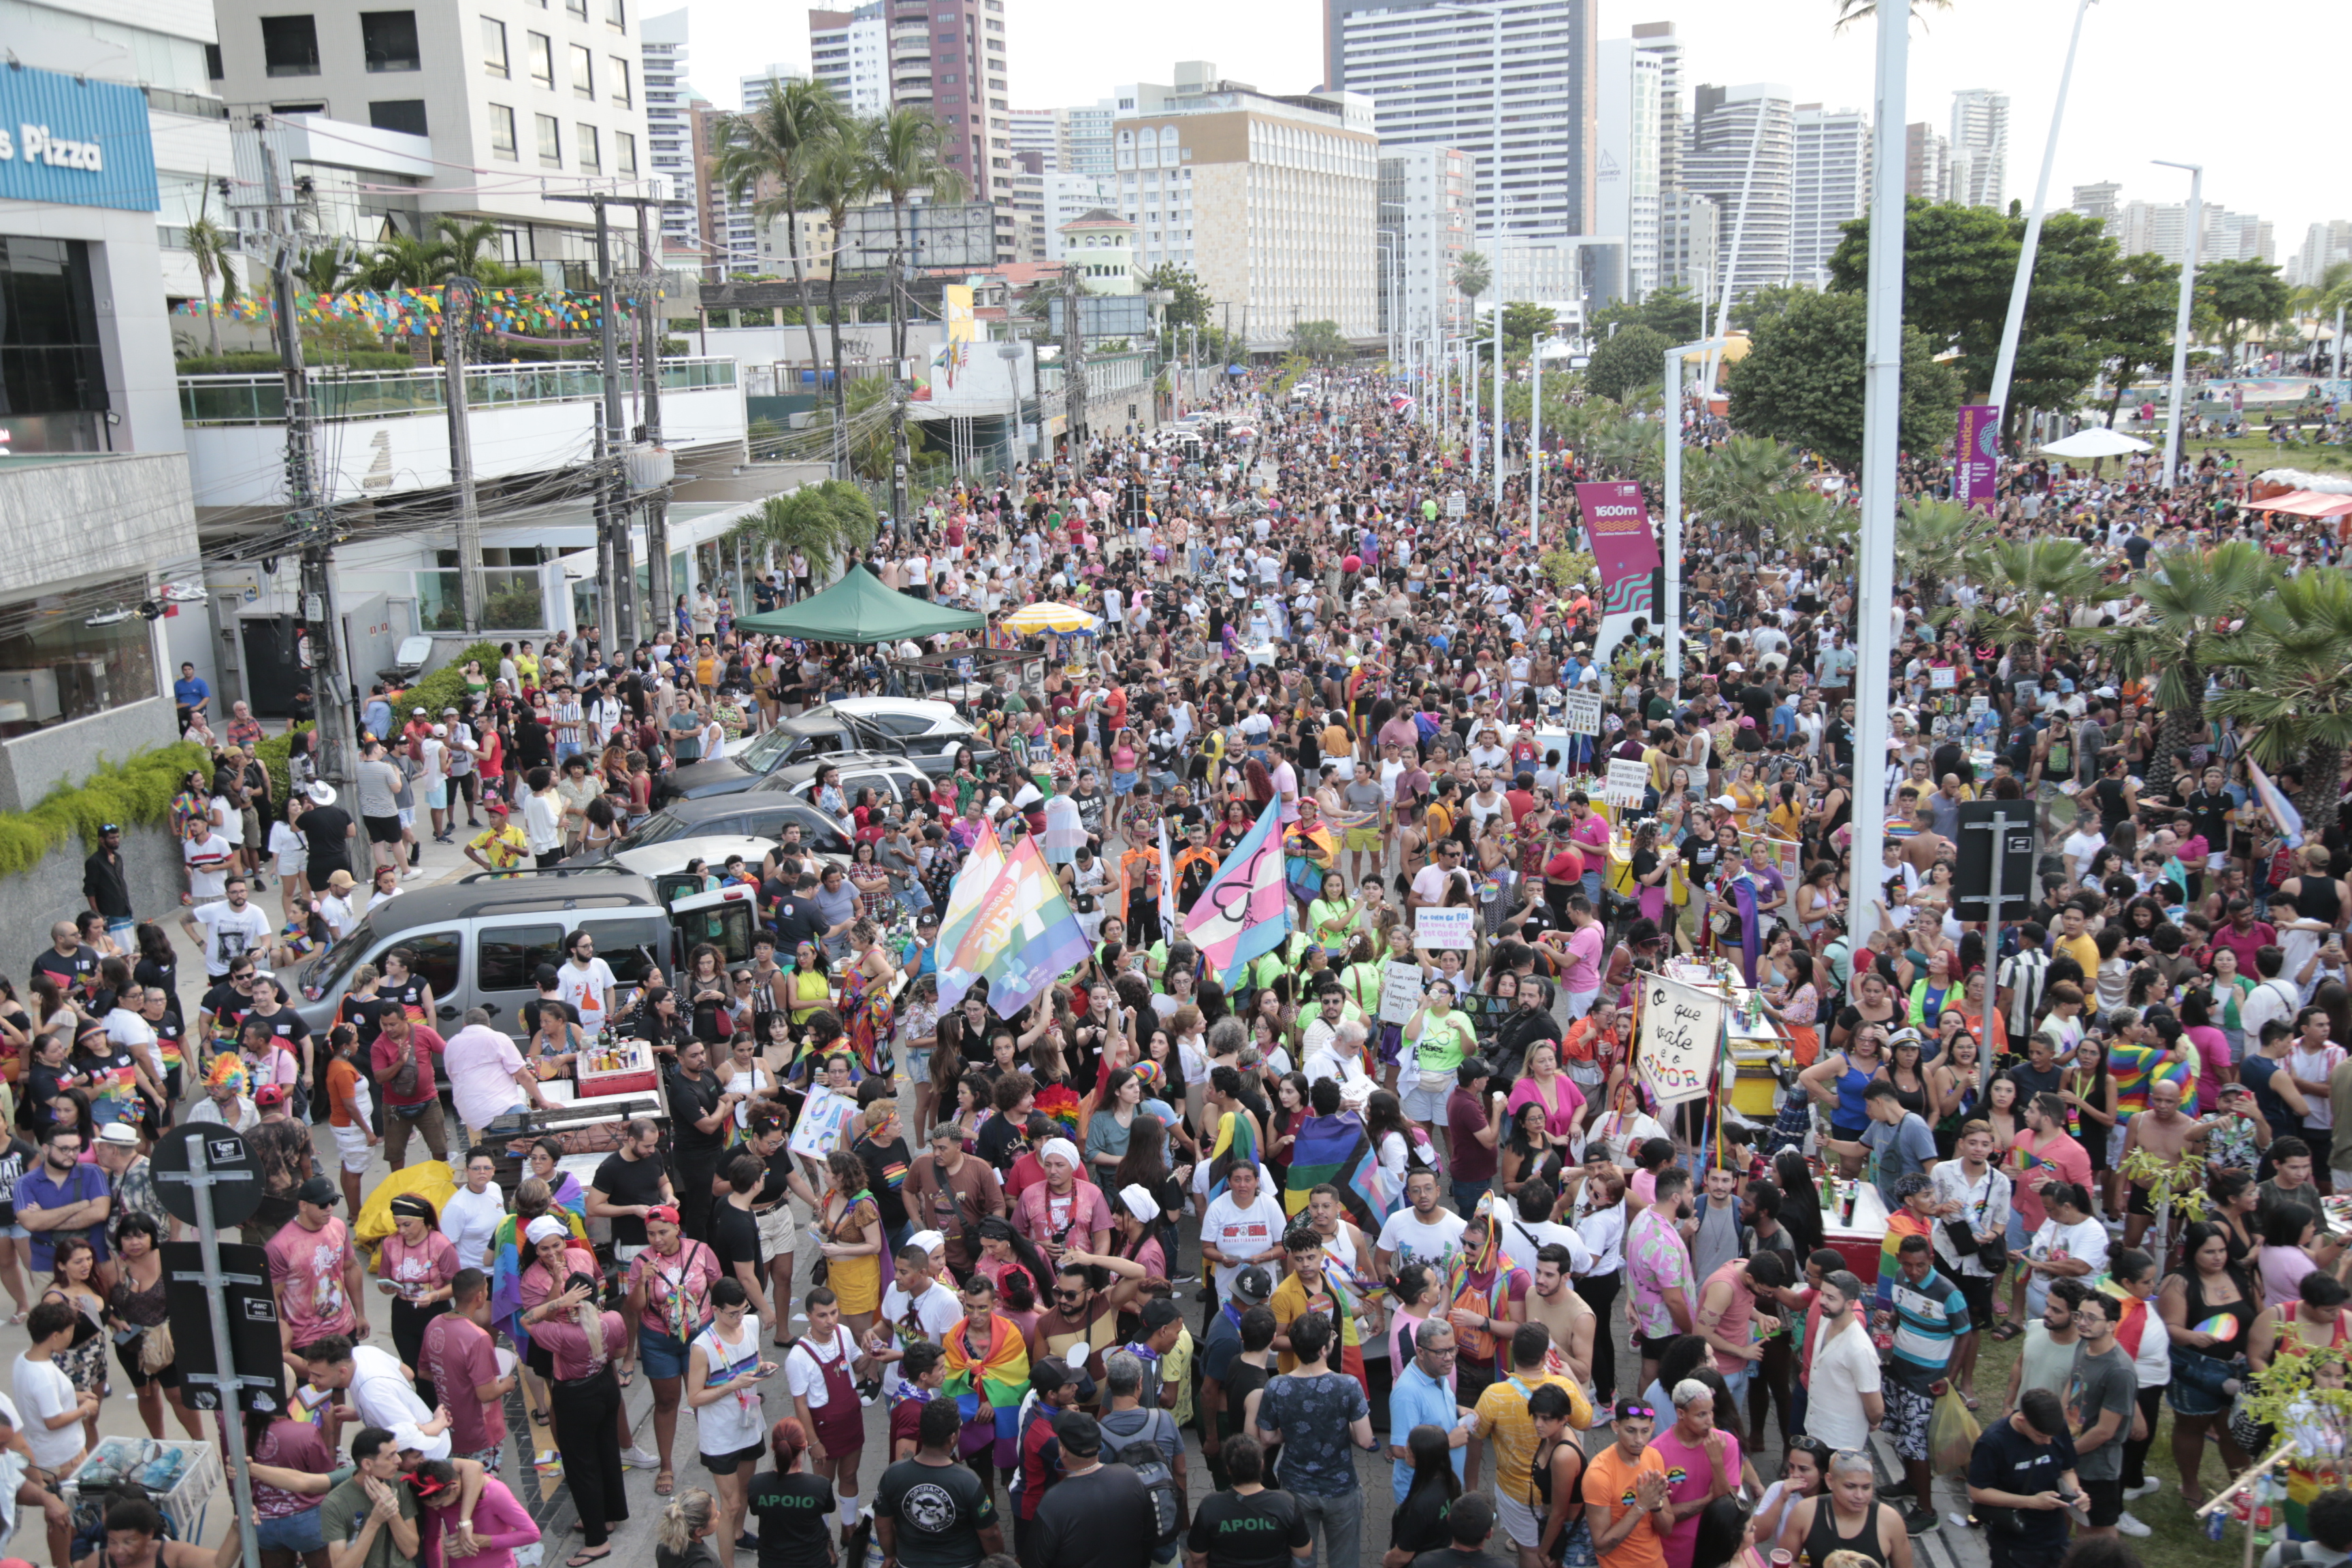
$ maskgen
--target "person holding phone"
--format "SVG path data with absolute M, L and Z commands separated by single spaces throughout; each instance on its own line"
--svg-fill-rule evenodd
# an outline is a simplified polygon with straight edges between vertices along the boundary
M 686 1397 L 697 1418 L 698 1457 L 714 1479 L 722 1516 L 714 1548 L 722 1568 L 732 1568 L 736 1542 L 746 1512 L 751 1479 L 765 1447 L 767 1430 L 762 1412 L 761 1384 L 774 1375 L 780 1365 L 761 1356 L 760 1319 L 749 1310 L 749 1295 L 739 1279 L 724 1278 L 714 1280 L 708 1294 L 714 1316 L 689 1344 Z

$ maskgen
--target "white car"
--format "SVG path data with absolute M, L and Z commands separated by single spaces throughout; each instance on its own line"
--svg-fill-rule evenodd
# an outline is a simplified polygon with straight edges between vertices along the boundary
M 936 735 L 969 735 L 974 728 L 951 704 L 941 700 L 881 697 L 841 698 L 811 710 L 819 714 L 835 714 L 867 722 L 890 737 L 902 740 Z

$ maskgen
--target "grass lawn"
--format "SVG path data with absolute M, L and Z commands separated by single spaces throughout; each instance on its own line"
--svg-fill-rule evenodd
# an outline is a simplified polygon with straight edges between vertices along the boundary
M 2170 1445 L 2172 1415 L 2168 1406 L 2161 1415 L 2155 1444 L 2147 1460 L 2147 1474 L 2163 1481 L 2162 1492 L 2127 1503 L 2131 1514 L 2151 1528 L 2151 1536 L 2125 1541 L 2147 1568 L 2189 1568 L 2192 1565 L 2242 1563 L 2245 1534 L 2234 1522 L 2228 1526 L 2222 1542 L 2208 1540 L 2202 1524 L 2182 1502 Z M 2000 1343 L 1987 1337 L 1980 1349 L 1976 1382 L 1981 1405 L 1979 1418 L 1989 1423 L 1999 1416 L 2000 1397 L 2021 1352 L 2022 1338 Z M 2228 1483 L 2219 1454 L 2209 1442 L 2203 1461 L 2202 1475 L 2206 1495 L 2213 1495 Z M 1945 1532 L 1958 1533 L 1948 1522 Z

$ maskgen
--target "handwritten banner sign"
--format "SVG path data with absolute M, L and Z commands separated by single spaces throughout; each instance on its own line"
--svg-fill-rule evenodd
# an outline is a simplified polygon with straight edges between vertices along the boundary
M 1657 975 L 1643 978 L 1643 1011 L 1637 1046 L 1637 1070 L 1663 1105 L 1671 1105 L 1704 1097 L 1708 1091 L 1722 1047 L 1725 1002 L 1721 997 Z
M 1569 734 L 1596 735 L 1600 734 L 1602 702 L 1599 694 L 1580 691 L 1572 691 L 1565 694 L 1564 724 Z
M 1640 759 L 1612 758 L 1602 792 L 1604 800 L 1612 804 L 1639 807 L 1646 798 L 1650 779 L 1649 766 Z
M 1477 911 L 1468 908 L 1454 909 L 1424 907 L 1415 910 L 1415 944 L 1430 952 L 1447 950 L 1469 951 L 1473 944 L 1473 926 Z
M 1389 961 L 1384 965 L 1382 988 L 1378 1005 L 1378 1017 L 1382 1024 L 1401 1026 L 1408 1021 L 1422 1001 L 1423 982 L 1419 963 Z

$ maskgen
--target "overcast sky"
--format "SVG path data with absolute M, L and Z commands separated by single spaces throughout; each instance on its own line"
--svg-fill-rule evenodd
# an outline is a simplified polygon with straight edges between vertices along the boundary
M 2352 193 L 2326 152 L 2342 130 L 2313 68 L 2352 47 L 2352 10 L 2338 0 L 2253 0 L 2239 12 L 2174 0 L 2096 0 L 2090 12 L 2051 190 L 2053 206 L 2064 206 L 2074 183 L 2119 181 L 2124 199 L 2185 200 L 2188 174 L 2149 166 L 2150 157 L 2205 163 L 2205 199 L 2274 222 L 2280 264 L 2287 264 L 2312 222 L 2352 216 Z M 1319 84 L 1322 39 L 1320 0 L 1005 0 L 1013 105 L 1020 109 L 1091 103 L 1122 81 L 1167 80 L 1175 58 L 1208 58 L 1227 76 L 1275 91 L 1302 91 Z M 1600 0 L 1602 38 L 1625 37 L 1633 22 L 1676 23 L 1691 82 L 1780 82 L 1801 101 L 1869 109 L 1874 60 L 1872 24 L 1834 35 L 1832 0 Z M 1930 121 L 1948 133 L 1952 91 L 1982 87 L 2011 96 L 2009 195 L 2031 202 L 2074 6 L 2063 0 L 1958 0 L 1949 12 L 1930 13 L 1914 28 L 1906 121 Z M 772 61 L 806 68 L 805 6 L 766 0 L 691 0 L 690 79 L 713 103 L 736 108 L 739 75 Z

